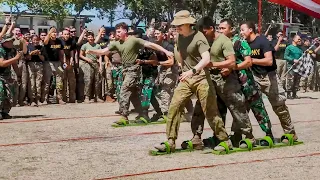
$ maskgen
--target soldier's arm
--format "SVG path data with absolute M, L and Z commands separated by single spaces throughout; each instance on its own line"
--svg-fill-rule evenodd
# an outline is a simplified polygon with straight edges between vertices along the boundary
M 172 56 L 170 56 L 166 61 L 158 62 L 160 66 L 161 65 L 164 66 L 169 67 L 173 66 L 174 62 L 174 57 Z M 169 49 L 172 53 L 174 50 L 174 49 L 173 45 L 168 45 L 170 46 Z
M 0 34 L 0 39 L 4 36 L 7 30 L 7 26 L 8 27 L 5 23 Z
M 89 53 L 95 55 L 108 55 L 109 52 L 109 48 L 107 47 L 103 49 L 93 50 L 87 50 L 86 53 Z
M 16 56 L 8 60 L 4 60 L 4 58 L 2 57 L 0 57 L 0 67 L 7 67 L 13 64 L 21 58 L 22 54 L 22 52 L 18 52 Z
M 221 68 L 219 69 L 226 68 L 232 69 L 234 68 L 236 64 L 235 63 L 236 61 L 235 54 L 232 43 L 231 41 L 226 41 L 223 45 L 222 47 L 223 51 L 223 55 L 225 56 L 225 60 L 220 62 L 211 62 L 212 66 L 212 67 Z
M 237 64 L 235 69 L 238 70 L 246 69 L 252 66 L 251 49 L 249 45 L 246 41 L 242 41 L 241 44 L 240 52 L 242 56 L 244 59 L 244 61 L 238 64 Z

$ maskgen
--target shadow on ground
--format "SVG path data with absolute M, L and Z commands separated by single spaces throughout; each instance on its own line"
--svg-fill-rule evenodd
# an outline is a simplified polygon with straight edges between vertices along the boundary
M 30 118 L 43 117 L 45 117 L 45 115 L 27 115 L 23 116 L 12 116 L 12 119 L 17 119 Z

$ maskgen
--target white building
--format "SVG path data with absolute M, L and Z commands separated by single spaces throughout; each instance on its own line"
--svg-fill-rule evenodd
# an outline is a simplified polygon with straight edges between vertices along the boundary
M 20 27 L 20 28 L 23 34 L 31 29 L 34 29 L 39 35 L 41 31 L 48 32 L 50 28 L 50 27 L 54 26 L 57 27 L 57 23 L 53 20 L 51 20 L 45 15 L 29 13 L 23 13 L 18 19 L 16 23 L 16 27 Z M 77 30 L 77 34 L 79 34 L 81 25 L 84 24 L 87 18 L 93 18 L 96 16 L 84 15 L 80 15 L 80 17 L 78 17 L 76 21 L 75 26 Z M 74 17 L 75 16 L 69 16 L 64 19 L 63 27 L 67 27 L 73 25 Z M 5 20 L 5 16 L 11 14 L 8 12 L 4 12 L 4 16 L 0 16 L 0 29 L 4 26 Z

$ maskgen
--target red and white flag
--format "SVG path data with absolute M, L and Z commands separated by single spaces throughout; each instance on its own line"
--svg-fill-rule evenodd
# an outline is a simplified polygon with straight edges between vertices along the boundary
M 279 4 L 293 9 L 304 13 L 314 17 L 320 19 L 320 0 L 268 0 L 271 2 Z

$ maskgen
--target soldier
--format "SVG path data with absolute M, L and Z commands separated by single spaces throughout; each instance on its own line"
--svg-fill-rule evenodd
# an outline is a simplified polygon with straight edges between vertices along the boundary
M 212 64 L 215 68 L 210 70 L 211 78 L 216 90 L 217 94 L 222 101 L 226 108 L 228 108 L 230 112 L 233 117 L 234 122 L 231 130 L 245 135 L 247 139 L 250 139 L 253 144 L 256 142 L 252 133 L 252 128 L 250 120 L 247 111 L 245 97 L 241 90 L 241 86 L 239 82 L 239 78 L 237 74 L 233 69 L 234 69 L 236 63 L 235 54 L 231 40 L 226 36 L 215 31 L 214 27 L 215 27 L 213 20 L 209 17 L 204 17 L 199 20 L 197 25 L 200 31 L 204 33 L 209 42 L 213 42 L 212 43 L 210 51 L 211 59 Z M 201 134 L 203 130 L 204 115 L 196 110 L 201 109 L 196 106 L 200 106 L 200 102 L 197 102 L 196 105 L 193 119 L 191 124 L 193 132 L 197 131 L 197 133 Z M 247 144 L 244 143 L 240 145 L 240 148 L 247 148 Z M 221 113 L 223 118 L 225 117 L 226 109 Z M 220 146 L 220 150 L 224 150 L 224 147 Z M 236 142 L 235 145 L 239 145 Z
M 101 50 L 89 50 L 88 53 L 92 53 L 100 55 L 104 55 L 109 53 L 109 51 L 117 50 L 120 54 L 122 59 L 123 71 L 123 83 L 120 92 L 120 109 L 122 117 L 115 123 L 120 124 L 124 124 L 129 123 L 128 118 L 129 112 L 130 98 L 134 98 L 138 99 L 136 100 L 131 99 L 135 106 L 135 109 L 139 112 L 139 116 L 142 116 L 142 112 L 141 103 L 139 96 L 138 85 L 140 81 L 141 69 L 140 65 L 136 64 L 137 57 L 139 53 L 139 48 L 140 50 L 143 46 L 145 47 L 164 52 L 168 56 L 172 56 L 172 52 L 166 50 L 160 46 L 156 44 L 142 40 L 133 36 L 128 36 L 128 25 L 125 23 L 121 23 L 116 25 L 116 33 L 120 40 L 112 43 L 108 47 Z
M 250 68 L 252 64 L 252 60 L 250 56 L 251 54 L 251 49 L 249 45 L 245 40 L 241 39 L 237 36 L 233 36 L 233 32 L 232 30 L 233 26 L 233 22 L 229 19 L 224 19 L 220 21 L 219 31 L 228 37 L 231 38 L 234 45 L 234 49 L 236 54 L 236 65 L 235 69 L 239 77 L 240 84 L 248 106 L 247 109 L 249 110 L 251 109 L 257 120 L 259 124 L 261 129 L 265 132 L 267 136 L 273 137 L 271 129 L 271 122 L 264 105 L 261 92 L 258 88 L 253 76 L 252 72 Z M 235 134 L 235 138 L 239 137 L 239 134 Z
M 159 105 L 154 95 L 152 97 L 152 103 L 157 113 L 152 117 L 153 122 L 154 121 L 161 119 L 159 118 L 166 119 L 167 119 L 167 117 L 169 106 L 178 77 L 178 66 L 176 62 L 175 62 L 173 58 L 169 58 L 164 54 L 160 52 L 156 52 L 159 68 L 159 72 L 156 84 L 157 84 L 157 88 L 155 93 L 159 97 L 161 104 L 161 109 L 159 109 Z M 165 30 L 163 29 L 157 29 L 155 32 L 156 43 L 160 45 L 169 51 L 174 52 L 174 46 L 170 43 L 164 39 L 165 34 Z
M 167 130 L 167 136 L 168 142 L 164 142 L 159 145 L 156 145 L 155 148 L 162 152 L 166 152 L 168 148 L 173 153 L 175 149 L 175 142 L 177 138 L 181 119 L 181 114 L 186 102 L 190 99 L 193 94 L 196 94 L 203 112 L 210 126 L 214 132 L 216 137 L 222 142 L 226 143 L 228 147 L 233 146 L 228 141 L 228 136 L 221 117 L 218 111 L 215 90 L 209 76 L 209 72 L 207 68 L 205 68 L 210 62 L 210 55 L 208 51 L 210 48 L 209 44 L 205 36 L 201 32 L 193 30 L 191 25 L 195 24 L 195 19 L 191 17 L 189 11 L 184 10 L 176 13 L 173 20 L 172 25 L 176 26 L 179 34 L 177 42 L 177 48 L 181 57 L 181 64 L 183 68 L 183 72 L 180 77 L 180 81 L 174 92 L 168 113 Z M 194 136 L 192 139 L 197 141 L 192 141 L 194 149 L 204 149 L 201 140 L 201 133 L 193 132 Z
M 69 103 L 75 103 L 76 97 L 76 92 L 75 94 L 76 86 L 76 82 L 74 68 L 74 58 L 75 54 L 76 46 L 73 42 L 73 41 L 70 37 L 70 32 L 66 30 L 63 30 L 62 39 L 62 41 L 64 49 L 64 61 L 63 65 L 64 71 L 64 93 L 70 92 L 69 93 L 67 96 L 69 97 Z M 64 101 L 67 102 L 66 96 L 64 96 Z
M 44 88 L 42 94 L 42 100 L 43 104 L 47 104 L 49 100 L 45 98 L 47 98 L 49 93 L 50 83 L 50 82 L 52 75 L 56 77 L 56 83 L 57 97 L 56 97 L 58 104 L 66 104 L 63 100 L 63 91 L 64 71 L 62 66 L 64 59 L 63 44 L 61 40 L 57 38 L 57 31 L 55 27 L 51 27 L 48 34 L 47 35 L 44 40 L 45 56 L 46 61 L 44 63 Z
M 27 104 L 25 101 L 26 94 L 27 90 L 28 80 L 28 72 L 26 64 L 25 57 L 23 56 L 19 61 L 17 67 L 15 64 L 13 67 L 15 71 L 16 79 L 18 83 L 18 85 L 17 83 L 19 89 L 16 94 L 14 100 L 18 100 L 18 102 L 17 106 L 23 106 Z M 13 34 L 14 40 L 13 44 L 15 49 L 19 51 L 22 51 L 25 55 L 27 52 L 27 43 L 23 38 L 23 34 L 22 36 L 20 28 L 14 28 L 12 32 Z
M 87 38 L 88 42 L 86 44 L 82 45 L 80 52 L 80 57 L 82 61 L 80 63 L 80 72 L 81 70 L 84 75 L 85 95 L 85 103 L 90 103 L 97 102 L 101 103 L 104 102 L 101 98 L 102 93 L 101 92 L 101 78 L 103 69 L 102 62 L 102 57 L 98 55 L 96 55 L 89 53 L 89 50 L 94 50 L 101 49 L 100 45 L 95 43 L 94 40 L 94 35 L 91 31 L 87 33 Z M 90 95 L 92 91 L 92 87 L 94 87 L 94 99 L 90 99 Z
M 14 58 L 10 58 L 10 55 L 13 48 L 13 44 L 14 38 L 10 38 L 9 36 L 4 36 L 0 42 L 0 120 L 7 119 L 11 119 L 11 117 L 9 113 L 13 104 L 13 96 L 15 92 L 14 85 L 14 80 L 12 79 L 10 66 L 18 61 L 22 57 L 23 53 L 24 52 L 18 51 Z
M 252 70 L 254 78 L 258 85 L 258 87 L 268 98 L 272 106 L 273 110 L 279 118 L 283 129 L 285 133 L 292 134 L 294 135 L 294 140 L 298 140 L 293 124 L 292 125 L 290 114 L 288 108 L 285 103 L 286 99 L 285 92 L 281 84 L 276 72 L 277 68 L 275 59 L 272 54 L 273 48 L 268 41 L 264 36 L 257 36 L 255 32 L 256 32 L 255 25 L 253 22 L 246 22 L 241 25 L 241 36 L 246 39 L 252 51 L 251 55 L 252 61 Z M 288 139 L 284 139 L 283 142 L 288 143 Z
M 28 52 L 27 63 L 29 74 L 30 84 L 30 88 L 27 88 L 30 90 L 29 95 L 31 106 L 38 106 L 41 96 L 41 85 L 43 77 L 43 62 L 45 59 L 43 55 L 43 47 L 39 44 L 40 40 L 39 36 L 35 35 L 31 37 L 32 43 L 28 44 Z
M 112 96 L 113 84 L 112 80 L 111 63 L 110 58 L 109 60 L 108 56 L 103 55 L 102 58 L 103 71 L 102 76 L 102 82 L 104 91 L 102 92 L 104 93 L 106 102 L 111 102 L 109 103 L 115 102 L 115 100 Z M 108 40 L 106 36 L 106 32 L 105 27 L 101 27 L 99 30 L 99 34 L 98 35 L 95 39 L 95 43 L 99 44 L 102 47 L 100 48 L 104 48 L 107 47 L 108 43 Z

